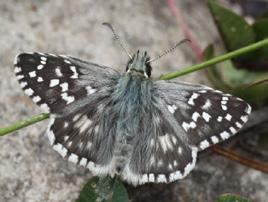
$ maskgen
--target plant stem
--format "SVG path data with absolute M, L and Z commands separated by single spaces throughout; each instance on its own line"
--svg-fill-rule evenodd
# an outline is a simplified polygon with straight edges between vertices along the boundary
M 228 60 L 246 53 L 253 51 L 262 47 L 268 45 L 268 39 L 266 39 L 250 45 L 234 51 L 228 53 L 214 58 L 210 60 L 200 63 L 199 64 L 184 68 L 175 72 L 166 74 L 161 76 L 160 79 L 165 80 L 167 80 L 175 78 L 186 74 L 203 69 L 207 67 L 223 61 Z
M 216 57 L 212 59 L 199 64 L 184 68 L 181 70 L 172 73 L 166 74 L 161 76 L 160 79 L 167 80 L 171 79 L 202 69 L 215 64 L 241 55 L 257 49 L 262 47 L 266 45 L 268 45 L 268 39 L 264 39 L 266 40 L 263 40 L 245 47 L 232 52 L 230 52 L 224 55 Z M 43 114 L 37 115 L 23 121 L 20 121 L 9 126 L 4 128 L 0 128 L 0 136 L 2 136 L 9 133 L 28 126 L 43 120 L 47 119 L 49 116 L 49 114 Z
M 48 118 L 49 116 L 49 114 L 43 113 L 42 114 L 36 115 L 23 121 L 20 121 L 9 126 L 4 128 L 0 128 L 0 136 L 2 136 L 9 133 L 20 129 L 28 126 L 43 120 Z

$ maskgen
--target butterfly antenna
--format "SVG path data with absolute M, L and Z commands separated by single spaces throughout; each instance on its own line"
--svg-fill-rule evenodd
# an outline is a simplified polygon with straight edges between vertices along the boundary
M 111 24 L 106 22 L 105 22 L 103 23 L 102 24 L 102 25 L 107 26 L 112 32 L 115 38 L 119 43 L 121 47 L 131 60 L 132 60 L 132 58 L 131 54 L 127 51 L 126 46 L 121 40 L 119 36 L 115 31 Z
M 192 42 L 188 39 L 184 39 L 182 40 L 176 44 L 172 47 L 168 49 L 161 54 L 156 57 L 151 59 L 152 60 L 147 61 L 147 63 L 149 63 L 157 60 L 171 52 L 175 49 L 180 45 L 187 42 Z

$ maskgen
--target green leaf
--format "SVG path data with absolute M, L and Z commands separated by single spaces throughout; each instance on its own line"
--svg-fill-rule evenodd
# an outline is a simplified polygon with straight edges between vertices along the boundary
M 96 177 L 94 177 L 89 180 L 89 181 L 84 187 L 81 192 L 76 202 L 110 202 L 112 198 L 113 192 L 113 179 L 109 177 L 102 178 Z
M 84 187 L 81 192 L 76 202 L 128 202 L 128 195 L 124 186 L 120 180 L 116 178 L 106 177 L 102 178 L 96 177 L 92 177 L 89 181 Z
M 236 50 L 237 49 L 245 46 L 255 42 L 255 34 L 252 27 L 246 22 L 244 18 L 238 15 L 224 7 L 217 4 L 215 0 L 209 0 L 208 5 L 214 20 L 222 37 L 226 47 L 228 51 Z
M 228 194 L 224 194 L 220 195 L 220 196 L 217 200 L 217 202 L 252 202 L 248 199 L 234 194 L 232 194 L 226 193 Z
M 78 202 L 88 202 L 90 201 L 95 202 L 98 196 L 98 194 L 96 192 L 96 187 L 99 180 L 99 178 L 97 177 L 93 177 L 83 188 L 79 196 L 79 198 L 75 201 Z
M 254 83 L 258 81 L 264 80 L 268 78 L 268 72 L 264 73 L 265 72 L 254 72 L 242 69 L 236 69 L 230 60 L 217 65 L 217 67 L 212 66 L 207 69 L 208 76 L 211 81 L 216 87 L 216 88 L 221 90 L 232 94 L 242 98 L 252 103 L 262 104 L 268 101 L 268 94 L 266 93 L 268 90 L 268 83 L 263 83 L 259 85 L 255 85 L 247 88 L 248 84 Z M 214 57 L 214 53 L 213 46 L 211 45 L 205 49 L 204 54 L 204 59 L 208 60 Z
M 267 38 L 268 38 L 268 18 L 264 18 L 264 19 L 259 20 L 255 22 L 252 26 L 256 35 L 257 39 L 257 40 L 261 40 Z M 260 49 L 259 48 L 258 53 L 259 53 L 258 58 L 260 61 L 265 60 L 263 61 L 267 61 L 266 67 L 267 67 L 268 61 L 268 47 L 264 47 Z
M 128 195 L 126 190 L 122 182 L 117 178 L 115 178 L 115 180 L 113 188 L 113 193 L 112 202 L 126 202 L 130 201 L 128 199 Z

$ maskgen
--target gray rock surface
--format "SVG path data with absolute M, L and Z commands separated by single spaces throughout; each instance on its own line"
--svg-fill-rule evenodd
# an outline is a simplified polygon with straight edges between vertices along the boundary
M 97 63 L 113 67 L 124 72 L 127 57 L 113 40 L 111 32 L 100 24 L 105 21 L 112 22 L 132 52 L 138 49 L 147 49 L 151 55 L 155 56 L 184 37 L 176 23 L 164 0 L 148 1 L 139 0 L 133 1 L 124 0 L 116 1 L 105 1 L 83 0 L 77 1 L 65 0 L 24 1 L 12 0 L 6 1 L 0 0 L 0 127 L 3 127 L 41 112 L 21 90 L 13 73 L 13 59 L 16 54 L 25 51 L 37 51 L 71 55 Z M 91 178 L 89 171 L 64 161 L 50 146 L 44 133 L 48 122 L 44 121 L 0 138 L 0 202 L 34 202 L 38 201 L 63 202 L 75 201 L 84 184 Z M 214 201 L 220 193 L 230 192 L 248 196 L 255 201 L 266 201 L 268 196 L 268 178 L 265 174 L 243 166 L 219 156 L 211 154 L 200 159 L 196 168 L 189 177 L 184 180 L 168 185 L 147 185 L 137 188 L 128 187 L 132 197 L 137 201 L 147 201 L 151 198 L 155 201 L 206 201 Z M 183 9 L 183 13 L 195 37 L 203 48 L 209 43 L 217 41 L 217 33 L 209 14 L 202 1 L 190 0 L 176 1 Z M 157 77 L 162 74 L 173 71 L 196 62 L 193 54 L 187 45 L 183 45 L 171 54 L 154 63 L 153 76 Z M 197 83 L 207 83 L 206 79 L 197 72 L 179 79 Z

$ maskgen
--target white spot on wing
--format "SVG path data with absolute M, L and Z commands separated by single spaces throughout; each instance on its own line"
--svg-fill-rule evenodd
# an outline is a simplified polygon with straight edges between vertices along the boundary
M 64 62 L 68 64 L 72 64 L 71 63 L 69 60 L 65 59 Z
M 214 136 L 213 137 L 212 135 L 211 140 L 214 144 L 217 144 L 219 141 L 218 137 Z
M 50 80 L 50 82 L 49 87 L 53 87 L 57 86 L 60 82 L 60 80 L 58 79 L 54 79 Z
M 221 105 L 221 107 L 225 112 L 227 110 L 227 106 L 225 105 Z
M 64 122 L 64 126 L 62 127 L 66 128 L 70 125 L 69 124 L 68 122 Z
M 76 154 L 72 153 L 71 154 L 68 159 L 68 161 L 75 163 L 79 162 L 78 161 L 78 156 Z
M 221 103 L 222 105 L 226 105 L 227 103 L 227 101 L 226 100 L 222 100 Z
M 223 117 L 222 116 L 218 116 L 217 121 L 220 122 L 222 121 Z
M 241 116 L 241 119 L 244 123 L 248 121 L 248 116 L 244 115 L 246 116 Z
M 23 88 L 28 84 L 25 82 L 20 82 L 19 84 L 21 88 Z
M 173 146 L 170 139 L 170 135 L 168 134 L 163 135 L 165 136 L 159 136 L 159 142 L 161 146 L 164 153 L 169 149 L 173 149 Z
M 238 122 L 235 123 L 238 128 L 241 128 L 242 126 L 243 125 Z
M 206 93 L 208 91 L 206 90 L 201 90 L 197 92 L 203 93 Z
M 37 66 L 38 71 L 39 70 L 43 69 L 44 65 L 41 64 Z
M 194 92 L 188 101 L 188 104 L 193 105 L 195 105 L 194 101 L 197 97 L 198 99 L 199 94 L 195 93 Z
M 47 104 L 45 103 L 44 103 L 40 105 L 40 108 L 45 112 L 49 112 L 50 110 Z
M 180 154 L 181 156 L 182 152 L 182 147 L 179 146 L 178 149 L 178 154 Z
M 21 72 L 21 68 L 19 67 L 15 67 L 14 72 L 17 73 Z
M 198 112 L 194 112 L 192 116 L 193 121 L 195 121 L 196 122 L 198 118 L 199 116 L 200 118 L 200 114 Z
M 177 144 L 177 138 L 173 135 L 171 135 L 171 139 L 174 145 Z
M 221 133 L 220 134 L 221 138 L 224 140 L 229 138 L 230 136 L 231 135 L 227 132 L 225 131 Z
M 177 108 L 175 105 L 169 105 L 167 106 L 169 111 L 173 114 Z
M 33 72 L 29 72 L 29 75 L 31 78 L 36 77 L 36 71 L 31 71 Z
M 96 92 L 96 89 L 94 89 L 90 86 L 88 86 L 86 87 L 87 93 L 87 95 L 90 95 Z
M 210 122 L 209 121 L 211 117 L 208 113 L 204 112 L 203 111 L 202 116 L 206 122 Z
M 41 101 L 41 97 L 39 96 L 35 96 L 32 98 L 33 102 L 37 103 L 37 102 Z
M 58 66 L 55 70 L 55 72 L 58 77 L 62 77 L 63 75 L 59 67 Z
M 247 114 L 250 114 L 252 109 L 250 105 L 247 105 L 247 107 L 245 111 Z
M 64 145 L 57 143 L 59 144 L 54 145 L 53 148 L 53 149 L 59 153 L 63 158 L 65 157 L 67 153 L 67 149 L 62 146 Z
M 62 93 L 61 95 L 62 99 L 66 101 L 68 105 L 69 104 L 71 103 L 75 100 L 74 96 L 70 96 L 66 93 Z
M 229 128 L 232 134 L 234 134 L 238 131 L 233 127 L 231 127 Z
M 78 128 L 79 128 L 80 132 L 81 133 L 83 133 L 86 129 L 90 128 L 89 127 L 92 123 L 93 122 L 89 119 L 88 118 L 86 115 L 84 115 L 79 119 L 80 120 L 76 122 L 74 126 Z
M 192 161 L 191 163 L 190 161 L 184 169 L 183 177 L 187 176 L 191 171 L 194 167 L 196 163 L 197 153 L 197 148 L 192 148 Z
M 55 118 L 53 117 L 51 117 L 49 122 L 46 134 L 47 134 L 50 144 L 53 145 L 55 140 L 55 136 L 52 130 L 50 129 L 53 124 L 54 124 Z
M 68 84 L 69 83 L 65 82 L 61 84 L 60 83 L 60 87 L 63 89 L 60 91 L 64 92 L 68 90 Z
M 30 88 L 24 90 L 25 94 L 29 96 L 33 95 L 34 91 Z
M 148 175 L 147 174 L 143 174 L 141 178 L 141 183 L 145 183 L 148 182 Z
M 73 117 L 73 121 L 76 122 L 81 116 L 81 114 L 77 114 Z
M 210 100 L 208 98 L 205 103 L 202 107 L 202 109 L 205 109 L 206 110 L 210 108 L 211 106 L 212 105 Z
M 43 82 L 44 81 L 42 77 L 38 77 L 37 81 L 39 82 Z
M 183 121 L 182 126 L 186 132 L 191 128 L 195 128 L 196 127 L 196 123 L 194 122 L 192 122 L 188 123 L 184 122 Z
M 203 150 L 207 148 L 207 146 L 208 148 L 210 144 L 209 143 L 207 140 L 203 140 L 199 145 L 199 147 Z
M 226 120 L 231 121 L 232 117 L 230 114 L 227 114 L 225 117 Z
M 47 58 L 42 56 L 41 59 L 41 60 L 46 61 L 47 59 Z
M 82 166 L 86 167 L 87 163 L 87 159 L 83 157 L 80 161 L 79 164 Z
M 20 80 L 24 78 L 24 76 L 22 75 L 17 75 L 17 79 Z
M 163 182 L 167 183 L 167 180 L 164 174 L 159 174 L 157 178 L 157 182 L 162 183 Z
M 149 176 L 148 181 L 151 182 L 155 182 L 155 177 L 153 173 L 150 173 Z
M 19 54 L 15 56 L 14 60 L 13 64 L 14 62 L 14 66 L 15 64 L 16 66 L 19 61 L 19 55 L 21 54 Z
M 73 71 L 73 75 L 69 78 L 77 79 L 75 78 L 78 78 L 78 74 L 75 66 L 70 66 L 71 71 Z

